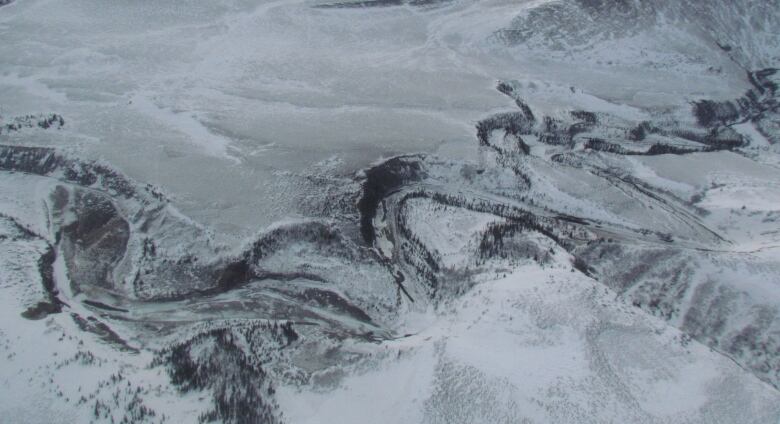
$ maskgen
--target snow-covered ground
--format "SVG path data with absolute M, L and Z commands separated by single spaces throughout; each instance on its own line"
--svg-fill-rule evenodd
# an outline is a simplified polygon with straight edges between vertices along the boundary
M 512 274 L 482 284 L 449 306 L 417 333 L 395 341 L 368 347 L 371 367 L 356 370 L 335 389 L 303 390 L 286 386 L 280 393 L 280 402 L 291 422 L 312 423 L 417 422 L 446 423 L 498 422 L 503 423 L 534 422 L 578 423 L 619 422 L 772 422 L 778 415 L 778 395 L 771 387 L 747 377 L 735 363 L 686 338 L 683 334 L 617 300 L 614 293 L 595 282 L 569 271 L 568 267 L 557 264 L 545 267 L 534 265 L 517 267 Z
M 0 0 L 0 354 L 0 422 L 451 423 L 507 422 L 769 423 L 780 422 L 780 71 L 780 2 L 739 0 L 669 1 L 581 0 L 360 0 L 74 1 Z

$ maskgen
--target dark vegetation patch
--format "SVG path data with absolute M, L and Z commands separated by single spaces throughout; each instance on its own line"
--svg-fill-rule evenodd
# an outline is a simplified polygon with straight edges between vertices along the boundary
M 655 126 L 649 121 L 643 121 L 638 124 L 634 127 L 629 130 L 627 135 L 629 140 L 634 141 L 642 141 L 650 134 L 658 134 L 663 132 L 659 127 Z
M 22 317 L 33 320 L 39 320 L 44 318 L 51 314 L 62 312 L 62 306 L 66 304 L 60 300 L 58 296 L 58 291 L 55 284 L 53 265 L 56 259 L 56 253 L 54 248 L 50 244 L 46 243 L 47 246 L 45 252 L 37 259 L 37 268 L 41 281 L 42 287 L 45 293 L 45 299 L 38 302 L 21 313 Z M 15 219 L 0 212 L 0 219 L 6 220 L 18 233 L 23 240 L 36 240 L 45 241 L 43 238 L 24 226 Z M 0 241 L 6 240 L 7 236 L 1 235 Z M 20 237 L 12 237 L 13 241 Z
M 681 155 L 693 153 L 703 151 L 689 148 L 685 148 L 664 144 L 658 143 L 654 143 L 644 154 L 650 156 L 657 155 L 670 154 Z
M 136 195 L 134 184 L 118 172 L 104 165 L 94 162 L 84 162 L 64 157 L 53 148 L 0 145 L 0 170 L 22 172 L 44 176 L 53 176 L 56 172 L 61 172 L 61 179 L 68 182 L 87 187 L 91 187 L 98 184 L 107 190 L 111 195 L 119 195 L 129 198 Z
M 313 288 L 308 288 L 297 296 L 305 302 L 312 303 L 317 306 L 350 316 L 359 321 L 372 325 L 374 325 L 370 317 L 361 309 L 355 306 L 339 295 L 331 291 L 324 290 Z
M 598 138 L 589 138 L 584 145 L 584 148 L 602 152 L 626 155 L 634 153 L 624 148 L 620 145 L 616 143 L 606 142 L 608 141 Z
M 734 100 L 724 101 L 701 100 L 692 103 L 693 113 L 700 125 L 707 128 L 730 125 L 741 122 L 755 121 L 763 117 L 768 112 L 777 112 L 780 105 L 777 100 L 778 83 L 775 76 L 778 70 L 773 68 L 748 73 L 748 78 L 753 87 L 741 97 Z
M 222 269 L 218 271 L 218 275 L 216 285 L 217 291 L 222 292 L 231 290 L 244 284 L 254 277 L 250 264 L 246 260 L 241 260 L 229 264 Z
M 514 248 L 516 236 L 522 234 L 535 231 L 547 236 L 557 244 L 562 245 L 561 240 L 553 231 L 552 227 L 541 225 L 531 216 L 523 218 L 515 218 L 511 222 L 491 224 L 484 232 L 480 241 L 478 250 L 481 260 L 498 257 L 503 259 L 516 258 L 523 255 L 527 255 L 527 252 L 520 252 Z M 533 254 L 538 255 L 540 251 Z M 540 260 L 538 256 L 534 259 Z
M 0 125 L 0 134 L 7 133 L 18 132 L 24 129 L 38 128 L 45 129 L 57 129 L 62 128 L 65 124 L 65 119 L 60 115 L 56 114 L 40 115 L 27 115 L 13 118 L 11 122 Z M 0 7 L 10 3 L 10 1 L 3 3 L 4 0 L 0 0 Z
M 337 229 L 332 226 L 319 222 L 308 222 L 289 226 L 285 226 L 277 228 L 265 234 L 255 241 L 249 249 L 244 255 L 244 259 L 250 263 L 254 263 L 283 248 L 290 244 L 303 242 L 317 245 L 334 250 L 347 251 L 346 243 Z
M 365 1 L 360 1 L 342 2 L 314 5 L 315 8 L 329 9 L 360 8 L 385 7 L 398 6 L 404 5 L 404 1 L 400 0 L 369 0 Z
M 60 304 L 53 303 L 48 301 L 44 302 L 43 301 L 38 303 L 35 305 L 30 307 L 23 312 L 22 312 L 21 316 L 27 319 L 32 320 L 39 320 L 45 318 L 49 315 L 59 313 L 63 310 Z
M 682 147 L 660 143 L 654 143 L 645 151 L 639 151 L 629 150 L 616 143 L 608 142 L 602 139 L 592 138 L 586 141 L 584 148 L 596 151 L 622 155 L 651 156 L 669 154 L 681 155 L 699 152 L 706 152 L 722 149 L 708 148 L 694 148 Z
M 82 331 L 93 333 L 106 343 L 115 347 L 121 351 L 131 353 L 137 353 L 140 351 L 136 348 L 131 346 L 107 325 L 93 317 L 89 317 L 85 318 L 73 312 L 71 316 L 73 320 Z
M 576 256 L 573 261 L 572 265 L 575 269 L 590 277 L 593 277 L 595 270 L 591 267 L 588 264 L 582 257 Z
M 272 379 L 266 368 L 266 359 L 300 338 L 290 323 L 273 323 L 231 328 L 216 329 L 199 334 L 188 340 L 163 349 L 154 359 L 152 366 L 165 366 L 173 384 L 183 393 L 194 391 L 208 390 L 212 396 L 212 408 L 199 417 L 198 421 L 202 423 L 220 421 L 227 424 L 273 424 L 282 422 L 281 412 L 274 398 L 275 390 Z
M 389 194 L 412 182 L 421 180 L 426 174 L 421 161 L 422 157 L 414 156 L 401 156 L 389 160 L 366 171 L 366 178 L 362 185 L 362 192 L 357 204 L 360 215 L 360 229 L 363 240 L 368 246 L 373 245 L 376 236 L 373 225 L 373 220 L 376 215 L 379 204 Z
M 119 312 L 128 313 L 129 310 L 122 308 L 112 306 L 101 302 L 89 300 L 84 300 L 83 303 L 90 306 L 100 309 L 113 312 Z
M 592 112 L 581 110 L 576 110 L 569 113 L 573 116 L 572 117 L 589 125 L 594 125 L 598 123 L 598 118 L 596 114 Z
M 623 155 L 639 155 L 684 154 L 737 149 L 746 145 L 748 140 L 732 129 L 730 125 L 750 121 L 755 122 L 759 130 L 780 111 L 780 104 L 776 97 L 778 86 L 777 69 L 767 69 L 749 73 L 749 78 L 754 87 L 742 97 L 731 101 L 700 100 L 692 103 L 692 113 L 700 127 L 686 127 L 675 120 L 660 122 L 644 121 L 624 129 L 626 141 L 640 142 L 646 140 L 649 135 L 654 134 L 667 138 L 681 138 L 702 146 L 681 146 L 673 140 L 665 142 L 660 139 L 644 150 L 626 146 L 612 140 L 614 127 L 602 127 L 598 113 L 582 110 L 570 111 L 570 119 L 545 116 L 537 123 L 537 119 L 511 83 L 502 81 L 497 84 L 497 90 L 515 100 L 521 111 L 496 113 L 478 122 L 476 126 L 479 145 L 491 147 L 504 157 L 515 154 L 491 143 L 490 137 L 494 131 L 503 130 L 505 138 L 510 135 L 516 137 L 520 153 L 528 154 L 529 150 L 521 135 L 535 135 L 540 142 L 555 146 L 575 146 L 575 137 L 584 133 L 594 133 L 605 130 L 612 142 L 596 136 L 586 139 L 585 147 L 592 150 Z M 507 157 L 498 161 L 506 165 Z
M 417 7 L 424 7 L 437 5 L 451 2 L 453 0 L 366 0 L 362 1 L 347 1 L 315 5 L 314 8 L 331 9 L 341 9 L 364 8 L 380 8 L 407 5 Z
M 58 238 L 71 278 L 71 282 L 74 292 L 80 292 L 82 286 L 101 287 L 114 290 L 113 272 L 117 264 L 125 255 L 130 236 L 130 226 L 114 205 L 110 197 L 98 192 L 76 188 L 68 198 L 67 209 L 54 211 L 62 215 L 70 211 L 77 217 L 73 222 L 62 227 Z
M 493 115 L 480 121 L 477 125 L 477 137 L 481 146 L 491 146 L 489 138 L 492 132 L 498 130 L 503 130 L 505 135 L 512 135 L 519 138 L 521 134 L 529 134 L 533 132 L 534 119 L 532 113 L 530 117 L 523 112 L 506 112 Z

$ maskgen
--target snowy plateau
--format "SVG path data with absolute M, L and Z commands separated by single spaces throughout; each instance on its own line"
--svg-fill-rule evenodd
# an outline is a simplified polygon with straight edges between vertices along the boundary
M 0 423 L 324 423 L 514 423 L 780 423 L 780 0 L 0 0 Z

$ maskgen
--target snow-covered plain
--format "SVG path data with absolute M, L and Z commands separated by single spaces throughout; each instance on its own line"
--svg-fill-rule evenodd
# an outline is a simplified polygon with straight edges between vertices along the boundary
M 681 41 L 672 46 L 647 34 L 642 42 L 664 51 L 642 50 L 644 55 L 668 65 L 660 70 L 632 60 L 626 64 L 574 66 L 581 57 L 567 59 L 528 57 L 525 51 L 513 53 L 496 40 L 493 34 L 525 9 L 540 2 L 452 1 L 425 7 L 334 9 L 312 8 L 312 1 L 242 1 L 129 3 L 25 1 L 5 6 L 0 17 L 1 46 L 0 93 L 5 116 L 67 110 L 68 129 L 55 139 L 29 136 L 29 143 L 77 146 L 92 156 L 104 158 L 140 180 L 164 186 L 173 193 L 185 213 L 220 230 L 244 235 L 295 212 L 297 201 L 308 193 L 306 178 L 312 165 L 335 156 L 339 159 L 334 173 L 351 173 L 382 156 L 421 151 L 473 157 L 473 124 L 488 112 L 507 106 L 507 101 L 493 90 L 496 79 L 529 79 L 541 85 L 554 84 L 568 92 L 568 86 L 631 103 L 650 97 L 667 100 L 660 105 L 681 104 L 693 96 L 734 98 L 748 87 L 741 72 L 706 73 L 707 67 L 735 67 L 725 55 Z M 579 107 L 557 91 L 539 90 L 538 96 L 555 102 L 551 107 Z M 629 39 L 623 49 L 608 48 L 609 54 L 626 54 L 640 49 Z M 696 60 L 668 61 L 656 56 L 670 50 L 680 57 L 694 56 Z M 679 40 L 693 37 L 683 33 L 673 35 Z
M 0 353 L 0 422 L 451 423 L 635 422 L 640 423 L 780 423 L 780 109 L 780 3 L 776 1 L 502 0 L 188 1 L 0 0 Z

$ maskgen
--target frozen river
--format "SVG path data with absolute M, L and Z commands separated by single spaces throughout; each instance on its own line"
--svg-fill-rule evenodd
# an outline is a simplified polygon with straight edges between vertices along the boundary
M 524 78 L 562 84 L 567 90 L 574 77 L 580 87 L 611 98 L 664 103 L 668 93 L 691 92 L 713 91 L 706 76 L 664 78 L 664 71 L 648 71 L 646 67 L 602 68 L 594 60 L 589 68 L 570 64 L 587 57 L 556 58 L 567 65 L 548 67 L 542 56 L 532 59 L 507 49 L 493 34 L 509 23 L 523 6 L 513 1 L 455 1 L 421 7 L 412 6 L 338 9 L 316 8 L 312 2 L 288 1 L 118 1 L 76 0 L 67 2 L 19 1 L 0 9 L 0 102 L 5 116 L 55 112 L 64 116 L 68 125 L 55 135 L 16 134 L 11 142 L 71 146 L 84 155 L 104 159 L 138 180 L 163 186 L 186 214 L 227 234 L 249 234 L 283 217 L 296 216 L 301 195 L 309 189 L 306 176 L 350 174 L 383 157 L 412 152 L 430 152 L 460 158 L 475 156 L 474 124 L 488 114 L 511 106 L 511 102 L 494 89 L 497 79 Z M 745 89 L 741 76 L 730 86 L 720 77 L 717 87 L 727 98 Z M 552 103 L 546 91 L 535 104 Z M 604 78 L 605 71 L 621 78 Z

